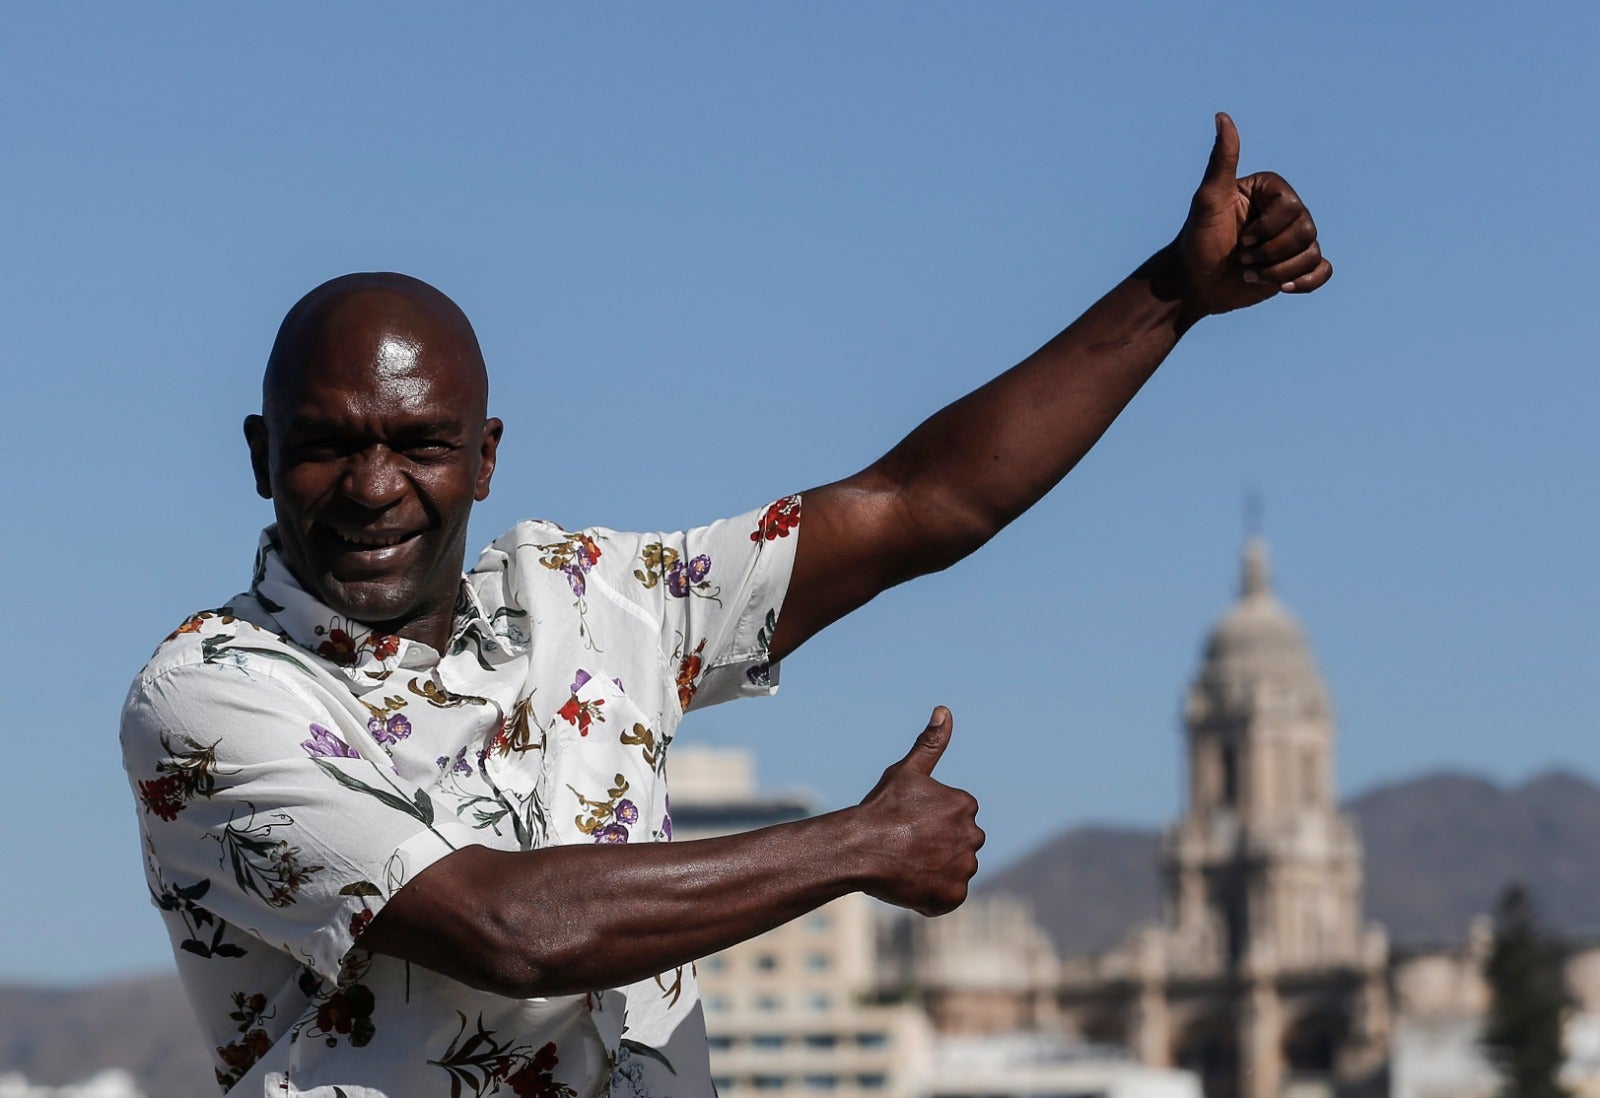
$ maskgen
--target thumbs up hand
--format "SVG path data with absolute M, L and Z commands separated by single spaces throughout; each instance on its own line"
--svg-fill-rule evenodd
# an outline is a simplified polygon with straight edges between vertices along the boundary
M 986 838 L 975 822 L 978 803 L 969 793 L 937 783 L 930 775 L 949 743 L 952 730 L 951 713 L 940 705 L 903 759 L 887 768 L 879 782 L 855 810 L 870 871 L 862 890 L 883 901 L 927 915 L 941 915 L 964 902 L 970 880 L 977 870 L 977 852 Z
M 1276 173 L 1266 172 L 1237 177 L 1240 144 L 1237 130 L 1227 113 L 1216 116 L 1216 138 L 1204 175 L 1177 243 L 1188 285 L 1187 306 L 1192 319 L 1253 305 L 1279 293 L 1307 293 L 1325 284 L 1332 275 L 1332 265 L 1321 255 L 1315 224 L 1295 190 Z

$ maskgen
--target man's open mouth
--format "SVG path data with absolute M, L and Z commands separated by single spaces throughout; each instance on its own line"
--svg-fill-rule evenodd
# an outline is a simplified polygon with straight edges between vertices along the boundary
M 395 546 L 418 535 L 418 531 L 369 532 L 333 530 L 333 532 L 340 541 L 363 548 L 383 548 Z

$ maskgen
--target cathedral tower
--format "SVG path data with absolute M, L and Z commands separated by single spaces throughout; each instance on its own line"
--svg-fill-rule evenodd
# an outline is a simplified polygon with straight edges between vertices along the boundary
M 1330 698 L 1301 627 L 1272 591 L 1265 542 L 1254 537 L 1245 546 L 1239 597 L 1212 629 L 1184 707 L 1188 776 L 1186 813 L 1166 834 L 1163 856 L 1165 895 L 1163 1020 L 1171 1060 L 1200 1073 L 1208 1098 L 1276 1098 L 1288 1092 L 1353 1095 L 1379 1092 L 1388 1025 L 1384 978 L 1387 950 L 1382 931 L 1363 925 L 1362 848 L 1350 820 L 1337 809 L 1332 768 L 1335 728 Z
M 1203 664 L 1188 693 L 1184 716 L 1188 755 L 1187 813 L 1168 833 L 1165 856 L 1168 923 L 1196 964 L 1236 971 L 1249 959 L 1285 971 L 1351 963 L 1361 957 L 1362 851 L 1351 824 L 1337 809 L 1332 770 L 1334 723 L 1329 697 L 1301 627 L 1271 591 L 1265 542 L 1254 537 L 1245 548 L 1239 599 L 1215 626 L 1205 647 Z

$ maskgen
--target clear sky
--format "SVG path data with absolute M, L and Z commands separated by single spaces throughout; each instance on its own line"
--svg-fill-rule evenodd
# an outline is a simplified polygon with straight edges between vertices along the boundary
M 1515 782 L 1555 765 L 1599 778 L 1600 611 L 1595 287 L 1600 241 L 1600 8 L 1590 4 L 1214 5 L 1099 4 L 651 5 L 11 5 L 0 18 L 0 335 L 10 412 L 3 441 L 6 794 L 0 798 L 0 979 L 75 980 L 166 965 L 167 945 L 145 895 L 115 726 L 125 686 L 157 641 L 185 616 L 241 589 L 268 506 L 252 494 L 241 432 L 278 319 L 312 284 L 353 269 L 402 269 L 444 288 L 476 321 L 507 430 L 493 496 L 475 516 L 475 544 L 524 515 L 640 529 L 696 524 L 857 470 L 932 411 L 1029 352 L 1175 232 L 1203 167 L 1215 109 L 1232 111 L 1243 135 L 1243 168 L 1280 170 L 1312 204 L 1337 275 L 1325 291 L 1203 324 L 1063 487 L 972 561 L 888 595 L 795 655 L 778 698 L 692 716 L 683 737 L 755 747 L 768 784 L 809 786 L 834 805 L 860 797 L 940 702 L 956 712 L 955 742 L 939 773 L 980 797 L 994 866 L 1075 822 L 1158 823 L 1179 811 L 1179 704 L 1207 628 L 1233 598 L 1246 490 L 1259 487 L 1281 595 L 1307 625 L 1340 714 L 1342 792 L 1449 766 Z

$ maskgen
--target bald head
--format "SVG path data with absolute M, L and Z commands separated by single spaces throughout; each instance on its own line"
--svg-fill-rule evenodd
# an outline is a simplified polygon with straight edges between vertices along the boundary
M 263 413 L 244 422 L 258 494 L 274 501 L 278 545 L 285 561 L 302 584 L 340 615 L 439 647 L 447 639 L 460 579 L 470 507 L 487 496 L 502 424 L 486 416 L 487 382 L 481 351 L 468 319 L 448 297 L 419 280 L 397 274 L 354 274 L 328 281 L 300 299 L 285 317 L 270 355 L 263 384 Z
M 444 293 L 420 280 L 401 273 L 351 273 L 326 281 L 302 297 L 287 313 L 276 336 L 263 379 L 263 412 L 270 421 L 276 411 L 292 406 L 309 372 L 375 368 L 386 377 L 413 370 L 425 351 L 428 369 L 463 401 L 454 411 L 465 417 L 483 418 L 487 408 L 487 374 L 475 332 L 463 311 Z

